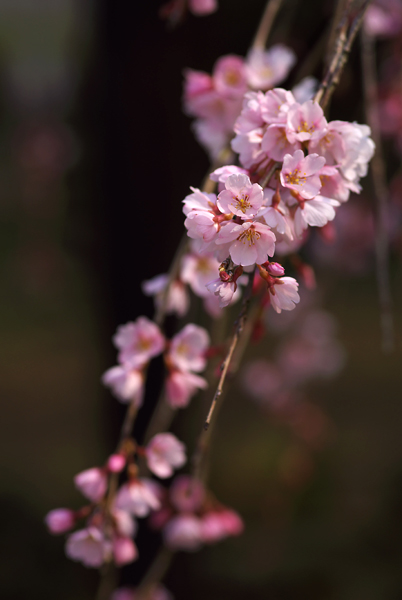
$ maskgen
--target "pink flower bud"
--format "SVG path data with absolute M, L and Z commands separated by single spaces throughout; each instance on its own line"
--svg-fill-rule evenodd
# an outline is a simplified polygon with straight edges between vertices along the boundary
M 45 517 L 45 522 L 47 526 L 50 533 L 55 534 L 61 534 L 66 532 L 73 528 L 75 524 L 75 516 L 73 511 L 69 509 L 63 508 L 51 510 Z
M 93 502 L 99 502 L 105 495 L 107 488 L 107 476 L 104 470 L 96 467 L 84 471 L 78 474 L 74 478 L 74 482 L 78 490 L 87 498 Z
M 285 270 L 281 264 L 274 262 L 269 262 L 266 268 L 269 274 L 273 276 L 283 276 L 285 272 Z
M 127 537 L 115 537 L 113 541 L 113 553 L 114 561 L 117 566 L 122 566 L 130 563 L 134 561 L 138 558 L 138 550 L 135 544 L 131 538 Z
M 107 462 L 107 469 L 111 472 L 117 473 L 121 472 L 124 468 L 126 463 L 126 457 L 120 454 L 112 454 L 109 458 Z

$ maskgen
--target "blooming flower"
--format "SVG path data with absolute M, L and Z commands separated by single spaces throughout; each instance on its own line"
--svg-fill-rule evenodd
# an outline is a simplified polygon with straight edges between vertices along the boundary
M 87 498 L 93 502 L 100 502 L 105 495 L 108 483 L 107 475 L 104 469 L 94 467 L 81 472 L 74 477 L 74 483 L 78 490 Z
M 158 510 L 161 505 L 156 492 L 156 483 L 149 479 L 145 478 L 132 480 L 121 486 L 116 495 L 115 506 L 132 514 L 139 517 L 145 517 L 149 514 L 151 510 Z
M 198 480 L 193 478 L 188 475 L 179 475 L 174 480 L 170 489 L 170 499 L 173 505 L 178 511 L 187 512 L 193 512 L 198 510 L 202 505 L 205 499 L 205 489 L 202 483 Z
M 246 67 L 249 85 L 254 89 L 263 90 L 267 90 L 286 78 L 290 70 L 296 62 L 296 55 L 291 49 L 281 44 L 277 44 L 266 51 L 259 49 L 252 49 L 247 56 L 247 60 Z
M 296 103 L 291 106 L 287 114 L 287 135 L 289 142 L 313 140 L 321 137 L 325 131 L 327 126 L 327 122 L 322 109 L 318 103 L 312 100 L 308 100 L 302 104 Z
M 146 448 L 145 453 L 149 469 L 156 475 L 161 478 L 165 478 L 170 477 L 175 469 L 182 467 L 186 463 L 185 445 L 181 442 L 171 433 L 161 433 L 156 435 L 151 439 Z
M 132 367 L 128 364 L 122 364 L 109 369 L 102 375 L 102 383 L 111 388 L 114 395 L 122 402 L 135 402 L 138 408 L 141 406 L 143 398 L 143 387 L 144 385 L 142 372 Z
M 45 518 L 45 522 L 47 526 L 50 533 L 55 534 L 61 534 L 66 532 L 73 528 L 75 524 L 75 514 L 72 510 L 65 508 L 59 508 L 51 511 L 47 514 Z
M 263 190 L 259 184 L 252 184 L 248 176 L 243 173 L 230 175 L 226 180 L 225 185 L 226 189 L 220 193 L 217 200 L 217 204 L 220 210 L 224 213 L 230 212 L 245 219 L 255 217 L 262 205 L 263 201 Z
M 204 389 L 207 387 L 207 383 L 205 379 L 191 372 L 182 372 L 178 370 L 171 371 L 166 380 L 166 388 L 167 400 L 172 408 L 183 408 L 187 406 L 191 398 L 196 392 L 199 389 Z
M 209 335 L 205 329 L 196 325 L 189 323 L 181 331 L 172 338 L 168 355 L 170 360 L 176 368 L 182 371 L 194 371 L 198 372 L 204 370 L 206 363 L 205 354 L 210 342 Z
M 145 317 L 140 317 L 134 322 L 128 323 L 119 327 L 113 339 L 115 345 L 120 351 L 118 357 L 120 363 L 129 363 L 132 368 L 140 368 L 145 364 L 153 357 L 158 355 L 163 351 L 165 344 L 165 339 L 157 325 Z
M 273 256 L 275 249 L 275 236 L 266 225 L 257 222 L 253 223 L 249 222 L 238 224 L 232 221 L 227 224 L 222 228 L 216 243 L 219 244 L 225 244 L 230 243 L 229 248 L 229 252 L 232 259 L 235 264 L 243 266 L 250 266 L 256 263 L 261 264 L 267 261 L 268 256 Z
M 163 535 L 165 543 L 170 549 L 175 550 L 196 551 L 202 546 L 202 527 L 201 520 L 193 514 L 181 514 L 172 518 L 163 529 Z
M 279 313 L 283 310 L 293 310 L 296 304 L 300 302 L 300 297 L 298 293 L 298 283 L 294 278 L 288 277 L 282 277 L 280 278 L 276 278 L 273 286 L 269 287 L 270 297 L 272 306 L 277 313 Z
M 321 184 L 319 173 L 325 163 L 325 158 L 321 157 L 316 154 L 312 154 L 305 157 L 302 150 L 296 150 L 293 156 L 289 154 L 285 155 L 282 168 L 280 175 L 281 182 L 283 186 L 291 189 L 299 193 L 302 198 L 307 199 L 313 198 L 320 192 Z
M 82 562 L 85 566 L 97 568 L 111 559 L 111 554 L 112 550 L 111 543 L 107 540 L 99 529 L 94 527 L 88 527 L 88 528 L 76 531 L 70 535 L 67 539 L 65 550 L 68 557 L 76 561 Z

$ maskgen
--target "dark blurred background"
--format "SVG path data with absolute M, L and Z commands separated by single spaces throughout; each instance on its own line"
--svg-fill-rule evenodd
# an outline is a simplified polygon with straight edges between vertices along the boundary
M 48 536 L 42 519 L 50 509 L 61 506 L 80 507 L 81 499 L 71 483 L 74 473 L 102 463 L 114 447 L 124 409 L 100 386 L 100 375 L 116 361 L 110 339 L 117 325 L 152 312 L 152 303 L 140 293 L 140 282 L 167 270 L 183 230 L 181 203 L 190 185 L 200 185 L 209 161 L 194 139 L 181 107 L 182 73 L 185 66 L 210 72 L 217 57 L 227 53 L 245 55 L 265 4 L 264 0 L 220 0 L 218 13 L 204 18 L 189 17 L 173 32 L 157 17 L 161 2 L 146 0 L 0 0 L 0 269 L 3 292 L 0 297 L 2 426 L 1 545 L 0 597 L 12 600 L 87 600 L 95 597 L 97 573 L 65 559 L 62 539 Z M 311 465 L 287 431 L 261 415 L 236 384 L 221 415 L 214 455 L 211 484 L 218 497 L 245 516 L 245 535 L 192 555 L 179 554 L 166 581 L 178 600 L 270 599 L 275 600 L 397 600 L 402 598 L 402 489 L 400 305 L 402 298 L 399 237 L 392 252 L 391 276 L 396 318 L 397 350 L 390 356 L 381 353 L 377 291 L 372 267 L 351 277 L 319 265 L 317 278 L 325 284 L 324 304 L 339 320 L 339 337 L 349 357 L 345 369 L 333 383 L 312 385 L 308 395 L 326 414 L 334 427 L 331 440 Z M 333 2 L 287 0 L 269 40 L 292 46 L 301 61 L 308 58 L 317 77 L 323 67 L 310 51 L 322 37 L 333 9 Z M 361 98 L 360 61 L 356 48 L 331 106 L 331 118 L 365 121 Z M 391 178 L 399 170 L 398 157 L 390 148 L 387 166 Z M 285 462 L 292 475 L 285 485 L 278 475 Z M 378 48 L 384 60 L 395 50 L 386 44 Z M 126 581 L 136 580 L 136 563 L 124 575 Z M 253 354 L 270 351 L 267 340 Z M 297 66 L 291 73 L 289 86 L 297 81 Z M 318 46 L 318 59 L 325 48 Z

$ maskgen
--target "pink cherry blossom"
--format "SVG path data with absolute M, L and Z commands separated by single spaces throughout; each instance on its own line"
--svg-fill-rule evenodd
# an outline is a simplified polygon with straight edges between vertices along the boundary
M 269 227 L 274 230 L 276 236 L 280 234 L 284 235 L 290 242 L 293 238 L 292 228 L 288 209 L 284 202 L 280 199 L 278 197 L 273 190 L 269 188 L 264 188 L 264 204 L 267 208 L 261 212 L 261 216 Z
M 235 98 L 242 97 L 247 90 L 246 72 L 245 71 L 244 59 L 238 56 L 232 55 L 228 55 L 218 59 L 214 66 L 213 77 L 215 88 L 219 93 L 230 98 Z
M 85 529 L 79 530 L 71 534 L 67 539 L 65 550 L 68 557 L 76 561 L 82 562 L 85 566 L 97 568 L 111 559 L 112 551 L 111 543 L 105 539 L 104 534 L 97 528 L 93 527 L 89 527 Z
M 184 105 L 186 113 L 192 116 L 199 116 L 199 111 L 198 104 L 200 97 L 202 102 L 203 95 L 213 90 L 213 83 L 212 78 L 208 73 L 187 69 L 184 72 L 185 79 L 184 86 Z
M 201 534 L 203 542 L 208 543 L 214 543 L 223 539 L 229 536 L 235 536 L 240 534 L 243 532 L 244 526 L 241 518 L 234 510 L 226 509 L 208 512 L 201 518 Z
M 350 193 L 350 189 L 347 182 L 340 174 L 336 167 L 324 165 L 320 172 L 320 178 L 322 186 L 320 191 L 320 195 L 342 202 L 346 202 L 348 200 Z
M 311 139 L 309 145 L 309 152 L 315 152 L 324 157 L 327 165 L 335 165 L 340 164 L 345 160 L 346 154 L 346 145 L 344 137 L 339 129 L 338 122 L 329 122 L 326 128 L 322 131 L 322 135 L 315 139 Z
M 219 277 L 209 282 L 206 286 L 207 290 L 212 293 L 219 298 L 219 307 L 223 308 L 229 305 L 232 301 L 237 288 L 236 282 L 232 281 L 222 281 Z
M 210 174 L 210 179 L 224 185 L 220 191 L 223 189 L 227 179 L 230 175 L 244 173 L 242 174 L 248 175 L 248 171 L 240 167 L 233 165 L 226 165 L 219 168 L 214 171 Z
M 137 532 L 137 523 L 131 514 L 125 510 L 119 509 L 114 506 L 111 512 L 113 519 L 114 526 L 116 535 L 127 537 L 134 537 Z
M 139 408 L 142 404 L 144 387 L 144 378 L 142 372 L 132 367 L 128 364 L 122 364 L 109 369 L 102 375 L 102 382 L 105 386 L 110 387 L 114 395 L 122 402 L 134 402 Z
M 296 210 L 294 217 L 294 226 L 296 235 L 300 237 L 308 225 L 322 227 L 328 222 L 333 220 L 335 216 L 335 207 L 339 206 L 339 202 L 319 195 L 310 200 L 307 200 L 300 204 Z
M 138 550 L 134 542 L 130 537 L 120 536 L 113 536 L 112 547 L 113 557 L 115 564 L 119 567 L 128 564 L 134 561 L 138 558 Z
M 182 514 L 174 517 L 168 522 L 163 531 L 164 540 L 167 547 L 173 550 L 196 551 L 202 546 L 202 527 L 201 520 L 193 514 Z
M 276 278 L 274 285 L 269 288 L 271 304 L 274 309 L 277 313 L 281 313 L 282 310 L 293 310 L 300 300 L 300 297 L 298 293 L 298 282 L 293 278 L 287 277 Z
M 168 478 L 173 474 L 174 469 L 178 469 L 184 465 L 186 461 L 185 445 L 181 442 L 171 433 L 161 433 L 154 436 L 147 445 L 145 452 L 148 466 L 152 473 L 161 478 Z
M 100 502 L 105 495 L 108 484 L 108 478 L 105 470 L 95 467 L 81 472 L 74 477 L 74 483 L 78 490 L 87 498 L 93 502 Z
M 285 155 L 292 153 L 301 148 L 300 142 L 296 141 L 292 143 L 289 142 L 286 133 L 286 126 L 282 124 L 273 124 L 269 126 L 264 135 L 261 142 L 261 148 L 266 154 L 270 158 L 276 161 L 283 161 Z
M 218 9 L 218 4 L 217 0 L 189 0 L 189 8 L 195 15 L 200 16 L 204 16 L 210 14 L 214 12 Z
M 209 335 L 205 329 L 194 324 L 190 323 L 185 326 L 181 331 L 172 338 L 169 350 L 169 359 L 178 370 L 185 371 L 192 371 L 199 372 L 205 369 L 206 363 L 205 354 L 210 343 Z
M 145 317 L 140 317 L 134 322 L 128 323 L 119 327 L 113 339 L 115 345 L 120 351 L 118 357 L 121 363 L 129 363 L 132 368 L 140 368 L 145 364 L 153 357 L 158 355 L 163 351 L 165 344 L 165 339 L 157 325 Z
M 216 274 L 218 272 L 219 262 L 213 255 L 207 253 L 200 255 L 196 253 L 191 253 L 184 256 L 182 260 L 180 275 L 182 281 L 188 284 L 196 295 L 200 297 L 206 297 L 209 293 L 206 286 Z
M 302 150 L 297 150 L 293 155 L 287 154 L 284 158 L 282 169 L 280 173 L 280 177 L 282 185 L 299 193 L 302 198 L 307 199 L 314 198 L 319 192 L 321 188 L 321 183 L 319 173 L 325 163 L 325 158 L 321 157 L 316 154 L 312 154 L 305 157 Z
M 296 56 L 292 50 L 282 44 L 277 44 L 266 51 L 261 49 L 254 49 L 249 52 L 246 65 L 248 81 L 251 88 L 261 90 L 266 90 L 274 86 L 286 78 L 290 70 L 296 62 Z
M 204 486 L 199 480 L 195 479 L 188 475 L 180 475 L 175 478 L 170 489 L 170 499 L 173 505 L 178 511 L 185 512 L 194 512 L 200 509 L 205 499 L 206 494 Z
M 155 484 L 152 480 L 145 478 L 132 480 L 121 486 L 117 493 L 115 503 L 116 508 L 124 510 L 135 516 L 141 517 L 145 517 L 149 514 L 151 510 L 157 510 L 160 508 L 161 504 L 156 492 Z
M 268 256 L 273 256 L 275 249 L 275 236 L 271 231 L 268 226 L 257 222 L 253 223 L 248 222 L 239 224 L 232 221 L 227 224 L 222 228 L 216 243 L 219 244 L 226 244 L 230 242 L 229 251 L 231 258 L 235 264 L 243 266 L 250 266 L 256 263 L 261 264 L 267 261 Z
M 207 387 L 207 383 L 205 379 L 190 372 L 182 372 L 178 370 L 173 370 L 166 379 L 166 388 L 167 400 L 172 408 L 183 408 L 187 406 L 192 396 L 196 393 L 198 389 L 204 389 Z
M 305 76 L 297 85 L 292 88 L 292 92 L 294 97 L 297 102 L 301 104 L 307 101 L 312 99 L 317 91 L 319 82 L 315 77 L 311 76 Z
M 50 533 L 55 534 L 60 534 L 64 533 L 68 531 L 74 527 L 76 521 L 75 517 L 75 513 L 71 510 L 66 508 L 59 508 L 51 511 L 46 515 L 45 520 L 46 525 Z
M 287 135 L 289 142 L 294 143 L 296 140 L 300 142 L 310 140 L 314 140 L 321 137 L 327 128 L 327 121 L 324 116 L 323 110 L 318 103 L 312 100 L 308 100 L 302 104 L 296 103 L 290 107 L 287 116 Z
M 225 186 L 226 189 L 220 193 L 217 200 L 217 204 L 220 210 L 224 213 L 230 212 L 243 218 L 251 218 L 256 216 L 263 203 L 263 191 L 260 185 L 256 183 L 252 185 L 248 176 L 240 173 L 231 175 L 226 179 Z
M 121 454 L 112 454 L 108 459 L 107 464 L 107 468 L 109 472 L 119 473 L 123 470 L 125 466 L 127 461 L 125 456 Z
M 188 216 L 190 212 L 194 210 L 198 212 L 203 211 L 209 211 L 216 206 L 216 196 L 215 194 L 203 192 L 197 188 L 191 187 L 192 193 L 186 196 L 183 202 L 184 206 L 183 211 L 186 216 Z
M 166 307 L 165 309 L 167 314 L 175 314 L 180 317 L 184 316 L 188 312 L 190 300 L 185 286 L 178 280 L 176 279 L 170 282 L 169 289 L 166 300 Z M 164 301 L 165 297 L 164 291 L 169 282 L 169 274 L 160 274 L 147 281 L 142 282 L 141 287 L 144 294 L 150 296 L 154 296 L 155 305 L 158 309 Z
M 279 124 L 286 125 L 289 108 L 296 102 L 292 92 L 281 88 L 276 88 L 265 93 L 265 96 L 259 96 L 260 102 L 259 110 L 260 110 L 262 120 L 269 125 L 274 124 Z

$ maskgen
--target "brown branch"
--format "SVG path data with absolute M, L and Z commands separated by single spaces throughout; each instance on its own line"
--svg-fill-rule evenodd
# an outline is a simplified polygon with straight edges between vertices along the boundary
M 373 190 L 376 202 L 376 271 L 381 320 L 382 347 L 384 352 L 391 352 L 394 348 L 394 330 L 392 308 L 392 298 L 390 286 L 389 267 L 388 211 L 389 197 L 386 176 L 386 172 L 381 139 L 378 106 L 378 87 L 376 73 L 375 40 L 362 29 L 361 36 L 361 51 L 363 71 L 363 82 L 365 101 L 366 116 L 376 148 L 374 155 L 371 161 L 371 175 L 373 183 Z
M 268 0 L 268 1 L 253 42 L 251 48 L 261 50 L 265 49 L 268 37 L 272 27 L 275 18 L 282 4 L 282 0 Z
M 335 88 L 339 81 L 344 67 L 347 61 L 354 40 L 362 24 L 365 12 L 370 4 L 371 0 L 363 0 L 356 9 L 355 4 L 348 3 L 339 25 L 339 34 L 336 41 L 332 59 L 322 82 L 315 96 L 314 101 L 318 102 L 324 110 L 327 105 Z

